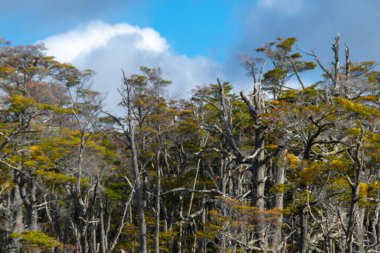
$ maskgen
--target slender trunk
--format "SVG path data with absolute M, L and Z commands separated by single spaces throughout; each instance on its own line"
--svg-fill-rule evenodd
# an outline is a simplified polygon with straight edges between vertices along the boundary
M 364 237 L 366 233 L 364 224 L 365 212 L 365 208 L 361 207 L 358 207 L 358 211 L 356 217 L 356 221 L 355 232 L 357 240 L 357 250 L 360 252 L 365 252 L 365 239 Z
M 84 253 L 88 252 L 88 246 L 87 229 L 88 225 L 86 221 L 87 210 L 86 209 L 85 203 L 82 198 L 81 186 L 82 172 L 82 162 L 86 144 L 85 130 L 83 127 L 81 130 L 81 140 L 78 154 L 77 167 L 76 183 L 75 190 L 75 203 L 77 211 L 77 218 L 75 226 L 77 226 L 77 231 L 80 243 L 80 252 L 84 252 Z
M 134 190 L 132 186 L 131 188 L 131 192 L 125 204 L 124 210 L 120 220 L 119 226 L 118 226 L 116 234 L 113 239 L 110 243 L 110 245 L 107 251 L 107 253 L 109 253 L 113 252 L 116 245 L 118 241 L 125 224 L 125 220 L 127 216 L 128 209 L 132 209 L 130 208 L 129 208 L 132 201 L 134 194 Z M 132 215 L 130 215 L 131 220 L 132 219 Z
M 30 185 L 31 187 L 29 192 L 29 196 L 27 195 L 24 183 L 20 188 L 21 192 L 20 192 L 23 199 L 27 214 L 27 223 L 29 230 L 39 230 L 38 223 L 38 213 L 37 209 L 35 205 L 36 201 L 36 186 L 33 178 L 31 181 L 30 179 Z
M 14 233 L 19 233 L 23 232 L 24 228 L 24 221 L 23 223 L 24 217 L 22 205 L 22 200 L 20 192 L 19 180 L 20 180 L 19 176 L 17 172 L 15 172 L 15 181 L 16 183 L 12 193 L 13 201 L 12 205 L 13 209 L 14 217 L 13 216 L 14 221 L 12 231 Z M 16 249 L 17 253 L 20 249 L 21 245 L 18 238 L 14 237 L 13 239 L 12 237 L 12 245 L 8 245 L 8 247 Z
M 182 253 L 182 249 L 183 247 L 182 243 L 184 231 L 183 230 L 184 221 L 182 220 L 180 222 L 179 232 L 178 249 L 178 253 Z M 179 218 L 181 219 L 183 219 L 183 198 L 181 194 L 180 197 L 180 203 Z
M 99 203 L 100 213 L 100 233 L 101 241 L 100 239 L 101 247 L 101 253 L 106 253 L 107 247 L 107 239 L 105 231 L 104 213 L 104 209 L 102 199 L 100 199 L 100 205 Z
M 308 210 L 306 206 L 304 206 L 300 211 L 300 217 L 299 215 L 300 221 L 300 230 L 299 243 L 298 241 L 299 247 L 299 253 L 307 253 L 308 251 L 308 243 L 309 239 L 308 228 L 308 216 L 309 218 Z
M 160 204 L 161 184 L 161 174 L 160 161 L 159 163 L 160 157 L 160 152 L 158 152 L 157 155 L 157 164 L 156 168 L 157 174 L 157 181 L 156 204 L 155 223 L 155 233 L 154 237 L 155 245 L 155 252 L 158 253 L 159 253 L 159 243 L 160 223 Z
M 351 199 L 348 216 L 348 220 L 347 224 L 346 233 L 345 251 L 346 253 L 350 253 L 353 251 L 354 233 L 356 223 L 357 219 L 358 204 L 357 203 L 359 199 L 360 178 L 358 177 L 361 176 L 357 173 L 355 180 L 355 184 L 352 188 Z
M 19 184 L 16 184 L 14 189 L 13 190 L 13 198 L 14 214 L 15 212 L 14 219 L 14 225 L 12 231 L 15 233 L 19 233 L 23 231 L 24 229 L 24 224 L 23 220 L 24 218 L 22 204 L 22 200 L 20 192 L 20 188 Z
M 379 244 L 378 246 L 380 240 L 379 236 L 379 226 L 380 206 L 380 202 L 377 202 L 376 207 L 374 211 L 374 213 L 371 217 L 371 223 L 370 221 L 371 227 L 371 242 L 377 246 L 374 246 L 374 250 L 378 250 L 380 249 Z M 377 199 L 379 199 L 380 197 L 380 193 L 378 190 L 377 192 Z
M 138 165 L 138 161 L 137 152 L 135 144 L 135 137 L 134 128 L 130 123 L 130 148 L 132 159 L 132 164 L 133 174 L 135 182 L 135 199 L 137 208 L 139 225 L 139 235 L 140 249 L 140 253 L 147 253 L 146 232 L 146 226 L 144 210 L 144 205 L 142 185 L 141 183 L 139 166 Z
M 195 222 L 194 221 L 193 227 L 194 227 L 193 231 L 194 235 L 194 239 L 191 251 L 192 253 L 196 253 L 197 252 L 198 244 L 197 236 L 196 235 L 197 231 Z
M 193 191 L 190 196 L 190 201 L 186 219 L 184 223 L 184 228 L 182 238 L 182 243 L 181 252 L 184 253 L 185 253 L 186 249 L 186 241 L 188 226 L 188 219 L 190 218 L 192 207 L 194 197 L 194 193 Z M 196 170 L 196 172 L 193 184 L 192 189 L 194 191 L 196 187 L 198 176 L 200 168 L 201 159 L 198 159 Z
M 277 250 L 280 248 L 282 241 L 282 229 L 283 217 L 282 213 L 283 207 L 283 202 L 284 194 L 282 190 L 281 190 L 276 193 L 276 195 L 274 201 L 274 209 L 278 210 L 278 215 L 272 227 L 273 231 L 272 230 L 273 237 L 272 241 L 271 246 L 272 249 Z M 277 187 L 284 184 L 285 180 L 285 168 L 283 164 L 283 159 L 287 151 L 287 150 L 283 149 L 279 154 L 276 162 L 274 165 L 274 183 Z
M 348 218 L 348 222 L 346 231 L 346 235 L 345 252 L 348 253 L 352 252 L 353 242 L 353 235 L 355 222 L 354 221 L 354 217 L 356 206 L 355 193 L 353 193 L 353 195 L 350 206 Z
M 266 224 L 264 215 L 265 207 L 265 202 L 264 198 L 265 194 L 265 181 L 266 167 L 263 162 L 265 158 L 264 152 L 260 152 L 255 161 L 252 168 L 253 177 L 252 178 L 252 205 L 256 207 L 257 211 L 255 229 L 255 238 L 257 241 L 256 246 L 262 248 L 266 246 L 266 238 L 265 234 L 266 230 Z M 255 146 L 256 150 L 260 149 L 264 150 L 264 142 L 262 129 L 255 129 L 255 136 L 256 142 Z
M 204 210 L 204 212 L 202 214 L 202 227 L 204 231 L 206 227 L 206 216 L 208 212 L 207 213 L 206 204 L 206 200 L 205 196 L 202 196 L 202 207 Z M 202 253 L 206 253 L 207 249 L 207 242 L 206 240 L 202 240 L 201 243 L 201 249 Z M 205 190 L 205 186 L 203 186 L 204 191 Z

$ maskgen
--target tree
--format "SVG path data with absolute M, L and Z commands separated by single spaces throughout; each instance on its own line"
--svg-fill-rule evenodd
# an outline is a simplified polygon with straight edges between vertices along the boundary
M 315 52 L 294 52 L 295 38 L 278 39 L 257 50 L 260 57 L 243 56 L 243 63 L 253 80 L 252 93 L 235 93 L 233 85 L 221 81 L 194 89 L 191 99 L 176 100 L 167 98 L 165 91 L 170 82 L 164 79 L 160 69 L 142 67 L 140 74 L 122 75 L 121 98 L 122 115 L 113 115 L 101 109 L 102 95 L 90 88 L 92 71 L 81 71 L 69 64 L 63 64 L 44 54 L 42 46 L 14 46 L 0 41 L 0 251 L 103 252 L 234 252 L 374 252 L 379 250 L 380 178 L 379 170 L 380 134 L 379 90 L 380 76 L 373 61 L 352 63 L 347 45 L 344 52 L 344 61 L 340 59 L 340 38 L 336 37 L 332 45 L 333 59 L 330 65 L 324 65 Z M 313 70 L 317 65 L 323 74 L 314 84 L 306 85 L 301 76 L 304 71 Z M 299 81 L 299 87 L 287 87 L 292 79 Z M 305 61 L 303 56 L 311 57 L 313 62 Z

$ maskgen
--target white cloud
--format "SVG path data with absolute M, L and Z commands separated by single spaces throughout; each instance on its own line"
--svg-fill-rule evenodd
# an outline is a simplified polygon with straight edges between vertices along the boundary
M 95 70 L 97 74 L 94 79 L 93 88 L 100 91 L 108 94 L 106 101 L 107 109 L 115 111 L 119 98 L 116 88 L 120 87 L 121 81 L 121 69 L 125 70 L 127 74 L 139 73 L 139 66 L 145 66 L 154 68 L 159 67 L 163 70 L 164 78 L 174 82 L 169 89 L 170 93 L 183 98 L 189 96 L 191 90 L 199 85 L 215 82 L 217 77 L 221 77 L 221 65 L 204 57 L 189 57 L 185 55 L 177 54 L 171 50 L 167 40 L 161 36 L 158 32 L 151 28 L 140 28 L 126 23 L 122 23 L 113 25 L 105 23 L 101 21 L 96 21 L 61 34 L 56 35 L 47 38 L 41 41 L 46 45 L 48 54 L 54 56 L 60 61 L 72 63 L 81 69 L 89 68 Z
M 124 23 L 113 25 L 108 24 L 101 21 L 95 21 L 85 26 L 81 26 L 73 30 L 47 38 L 42 41 L 48 48 L 50 54 L 54 55 L 59 60 L 65 62 L 72 62 L 80 56 L 88 53 L 95 49 L 102 47 L 106 47 L 111 39 L 117 36 L 122 36 L 131 35 L 137 38 L 135 45 L 138 49 L 145 50 L 153 52 L 160 53 L 168 49 L 168 46 L 166 40 L 160 36 L 157 32 L 150 28 L 141 29 L 141 28 Z

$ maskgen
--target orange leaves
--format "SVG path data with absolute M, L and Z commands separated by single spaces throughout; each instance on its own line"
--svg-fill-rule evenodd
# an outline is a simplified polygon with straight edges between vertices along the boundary
M 218 211 L 214 209 L 211 209 L 209 212 L 210 215 L 215 216 L 218 214 Z
M 31 146 L 30 149 L 30 151 L 34 152 L 38 152 L 40 149 L 40 147 L 38 146 Z
M 213 222 L 213 224 L 219 226 L 219 229 L 230 229 L 238 231 L 242 230 L 248 231 L 253 229 L 258 219 L 264 218 L 268 223 L 276 222 L 277 218 L 278 218 L 282 211 L 283 210 L 276 209 L 260 210 L 256 207 L 251 205 L 245 200 L 237 200 L 232 198 L 224 197 L 216 197 L 218 200 L 219 198 L 229 211 L 230 215 L 226 216 L 214 209 L 210 210 L 209 213 Z

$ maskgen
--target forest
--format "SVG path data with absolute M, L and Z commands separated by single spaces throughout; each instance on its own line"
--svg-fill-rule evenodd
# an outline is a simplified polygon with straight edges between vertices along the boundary
M 250 92 L 242 92 L 224 80 L 215 79 L 215 83 L 194 89 L 189 99 L 170 99 L 166 89 L 172 82 L 165 79 L 160 68 L 141 67 L 140 73 L 129 75 L 121 70 L 118 102 L 122 115 L 103 109 L 104 95 L 91 88 L 92 70 L 80 70 L 70 64 L 60 62 L 45 53 L 44 45 L 14 46 L 3 39 L 0 43 L 0 252 L 28 252 L 139 253 L 156 252 L 180 253 L 299 252 L 380 252 L 380 75 L 375 61 L 351 62 L 349 47 L 337 36 L 332 44 L 331 59 L 320 59 L 316 51 L 298 50 L 296 38 L 278 38 L 254 50 L 252 55 L 242 55 L 240 61 L 251 79 Z M 316 76 L 312 85 L 303 80 L 304 73 Z

